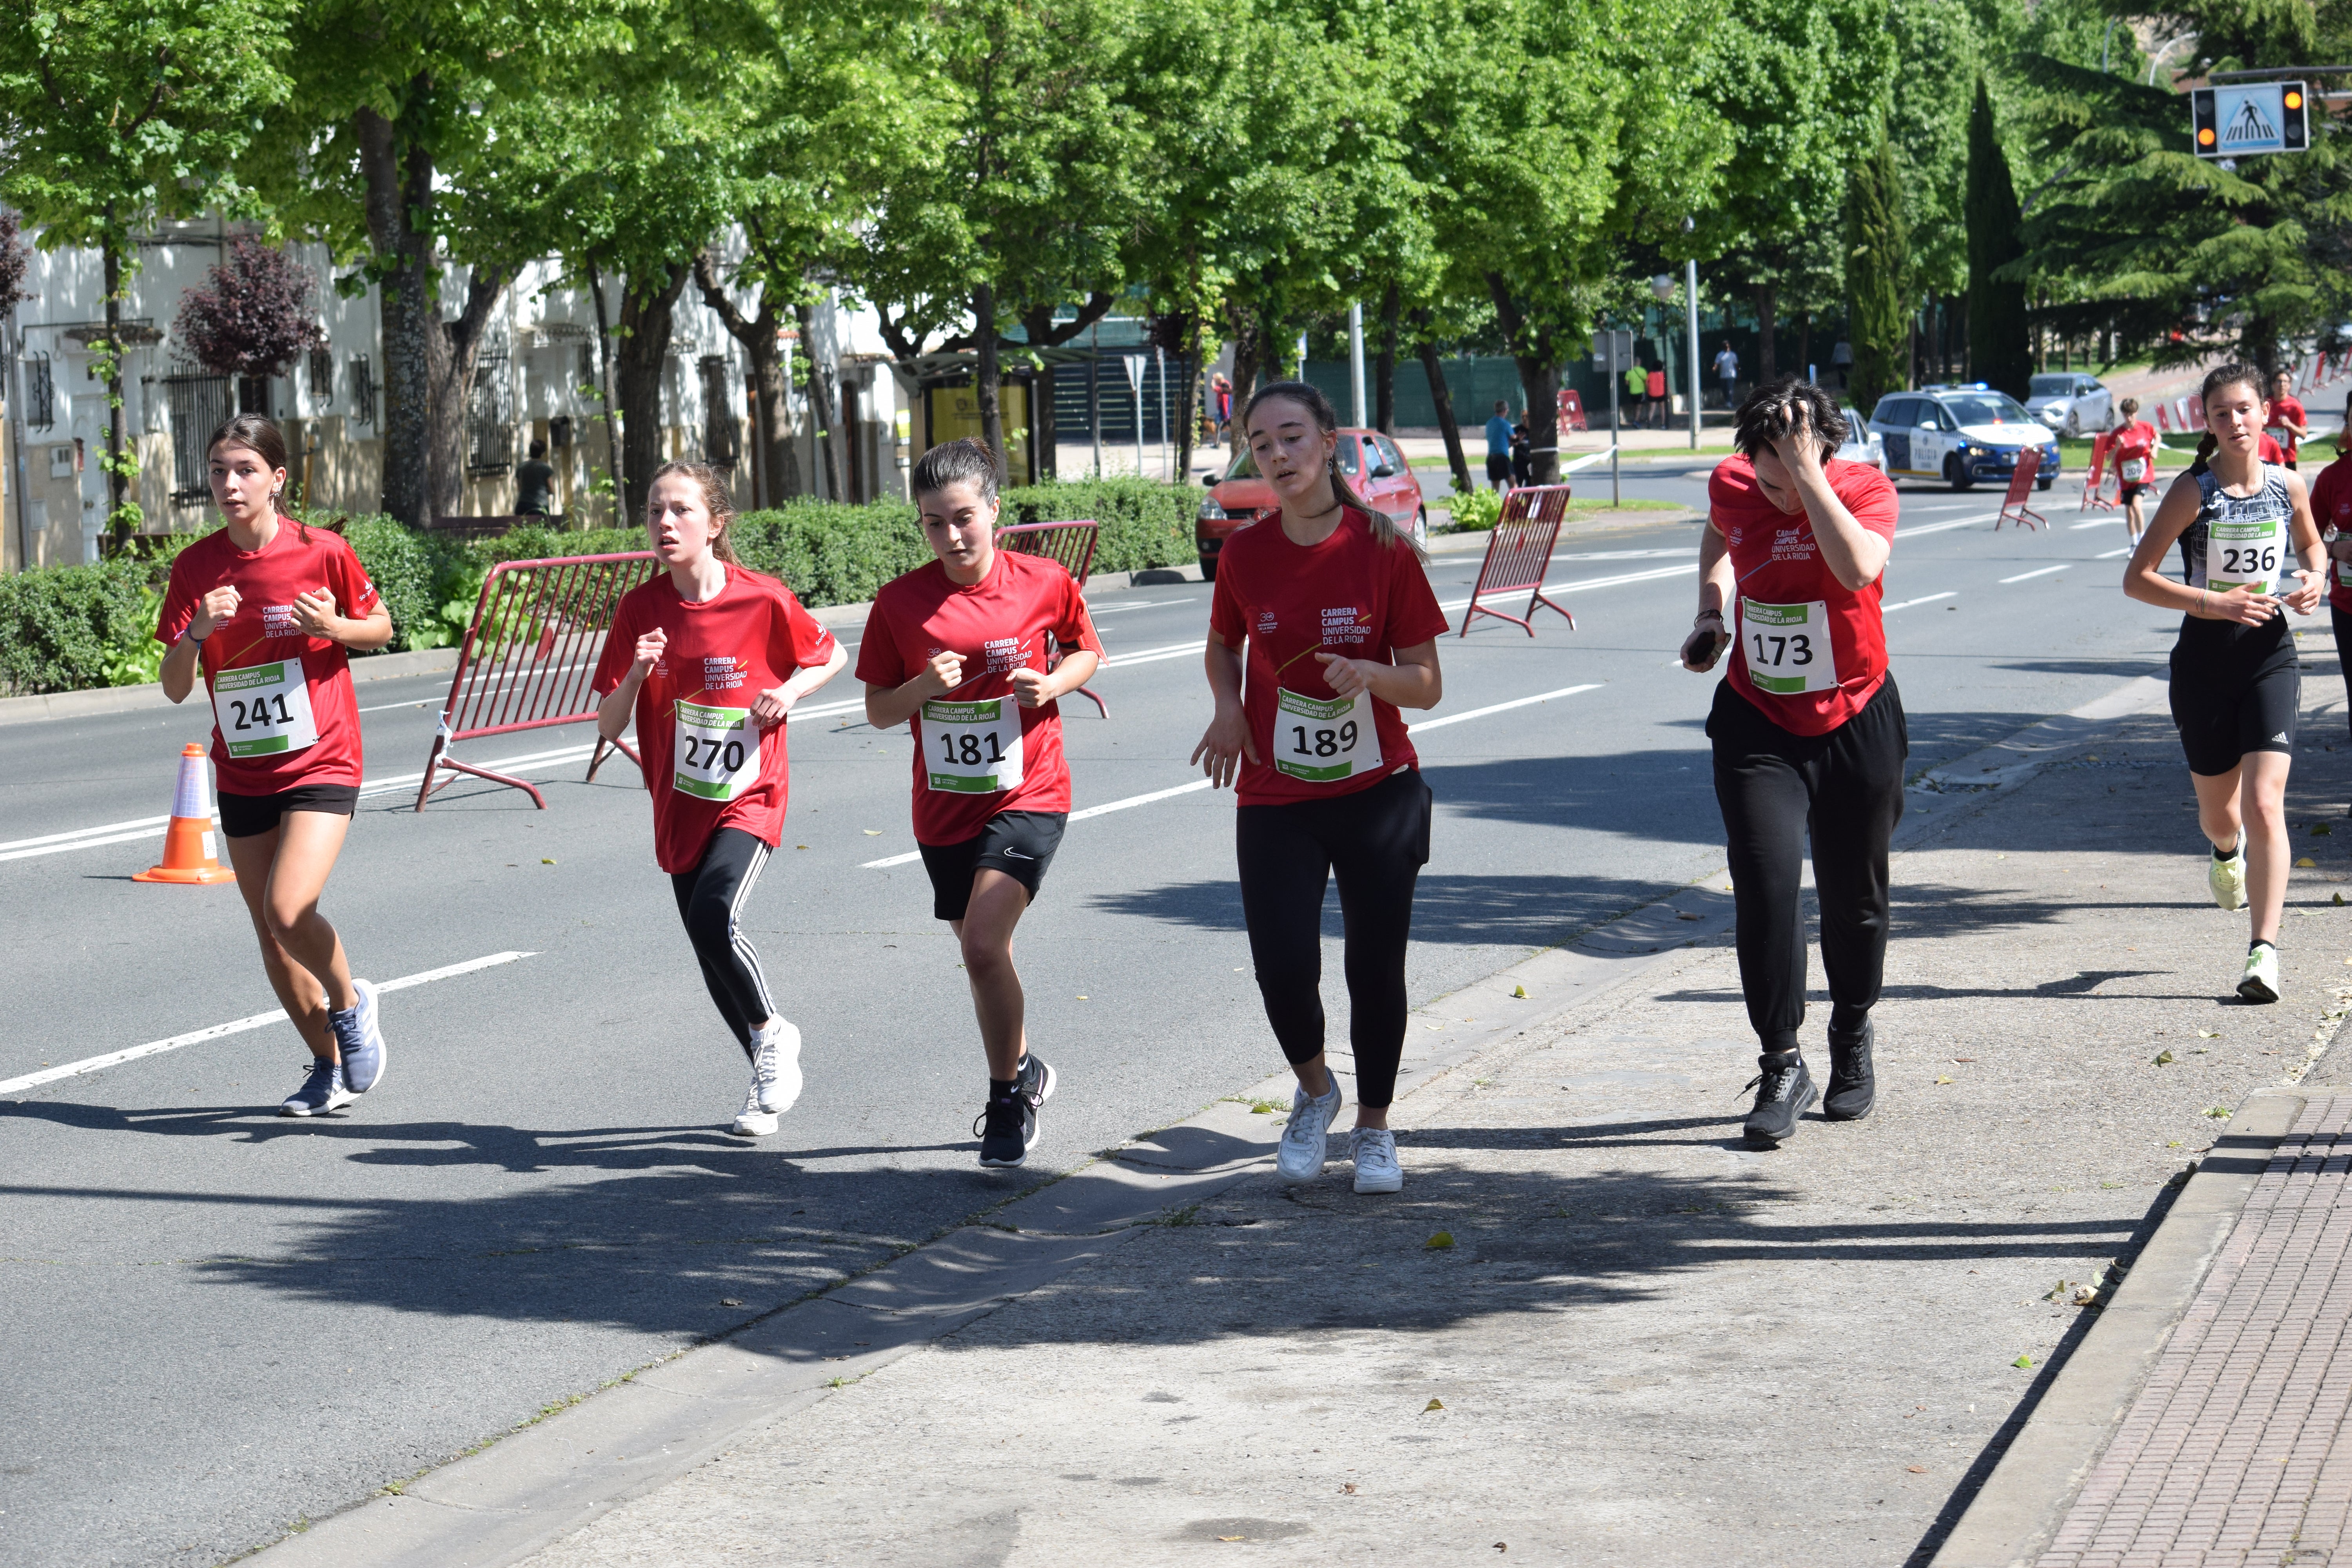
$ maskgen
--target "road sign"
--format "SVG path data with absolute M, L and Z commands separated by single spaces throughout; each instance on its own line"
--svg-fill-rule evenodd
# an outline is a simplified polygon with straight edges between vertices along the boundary
M 2195 151 L 2200 157 L 2231 159 L 2262 153 L 2301 152 L 2308 147 L 2305 87 L 2302 81 L 2273 81 L 2200 89 L 2191 92 L 2192 125 Z
M 1633 333 L 1629 329 L 1598 331 L 1594 335 L 1591 354 L 1594 368 L 1621 370 L 1633 363 Z M 1612 338 L 1615 343 L 1613 367 L 1611 362 Z

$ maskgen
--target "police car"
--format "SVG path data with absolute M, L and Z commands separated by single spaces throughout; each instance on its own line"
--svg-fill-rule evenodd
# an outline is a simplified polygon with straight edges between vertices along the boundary
M 2039 447 L 2042 452 L 2036 488 L 2048 490 L 2059 473 L 2059 448 L 2049 428 L 2010 396 L 1979 383 L 1963 385 L 1932 384 L 1916 391 L 1893 393 L 1881 399 L 1869 420 L 1869 431 L 1883 442 L 1891 479 L 1938 479 L 1962 491 L 1978 482 L 2010 479 L 2023 447 Z

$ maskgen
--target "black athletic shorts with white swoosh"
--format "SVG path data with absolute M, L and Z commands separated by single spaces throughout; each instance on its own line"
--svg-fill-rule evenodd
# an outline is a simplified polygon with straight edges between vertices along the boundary
M 975 873 L 982 869 L 1001 870 L 1022 883 L 1034 903 L 1045 875 L 1062 839 L 1068 814 L 1055 812 L 1008 811 L 989 818 L 980 834 L 961 842 L 945 846 L 919 845 L 920 853 L 933 886 L 935 919 L 957 921 L 964 918 Z

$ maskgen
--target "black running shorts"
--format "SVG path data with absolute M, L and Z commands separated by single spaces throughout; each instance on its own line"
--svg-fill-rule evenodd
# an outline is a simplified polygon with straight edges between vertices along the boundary
M 1510 480 L 1512 470 L 1511 458 L 1507 455 L 1489 453 L 1486 460 L 1487 479 L 1495 484 Z
M 1058 848 L 1067 818 L 1064 812 L 1007 811 L 989 819 L 981 833 L 970 839 L 948 846 L 919 845 L 934 889 L 934 918 L 952 921 L 964 918 L 975 873 L 982 869 L 999 869 L 1022 883 L 1034 902 L 1046 870 Z
M 2231 688 L 2173 679 L 2170 688 L 2170 708 L 2191 773 L 2207 776 L 2221 775 L 2237 767 L 2245 755 L 2260 752 L 2292 752 L 2296 733 L 2299 700 L 2299 670 L 2293 661 L 2271 665 L 2243 685 Z
M 299 811 L 318 812 L 350 816 L 355 815 L 359 787 L 347 784 L 311 784 L 264 795 L 245 795 L 222 792 L 216 796 L 224 837 L 234 838 L 255 837 L 278 829 L 286 813 Z

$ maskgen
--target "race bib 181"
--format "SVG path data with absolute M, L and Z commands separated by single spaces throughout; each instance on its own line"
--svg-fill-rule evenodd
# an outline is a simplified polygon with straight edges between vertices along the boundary
M 674 789 L 702 799 L 725 802 L 739 798 L 759 777 L 761 752 L 759 732 L 751 725 L 749 709 L 709 707 L 680 700 L 675 706 Z
M 1839 684 L 1824 600 L 1786 605 L 1763 604 L 1743 597 L 1739 602 L 1742 645 L 1750 681 L 1759 690 L 1778 696 L 1835 689 Z
M 1273 764 L 1279 773 L 1314 783 L 1339 782 L 1380 768 L 1381 759 L 1370 694 L 1360 690 L 1353 698 L 1321 700 L 1278 689 L 1273 736 Z
M 992 700 L 974 701 L 926 700 L 921 710 L 921 742 L 929 789 L 969 794 L 994 793 L 1017 787 L 1024 776 L 1023 727 L 1018 704 L 1009 696 Z
M 234 759 L 289 754 L 309 749 L 318 739 L 306 675 L 299 658 L 220 671 L 213 680 L 213 701 L 217 724 L 229 756 Z

